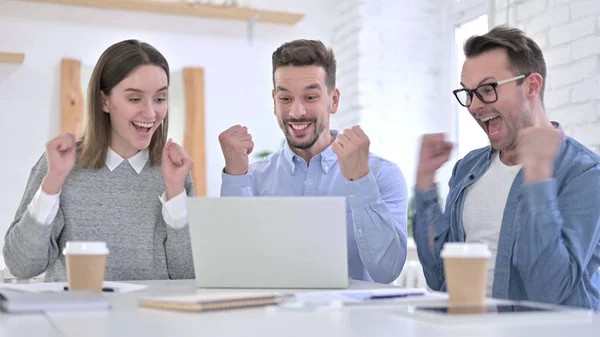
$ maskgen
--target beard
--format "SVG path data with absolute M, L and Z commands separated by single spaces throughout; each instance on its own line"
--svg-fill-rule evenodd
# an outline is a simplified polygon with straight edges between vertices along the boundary
M 321 122 L 314 118 L 302 118 L 298 119 L 294 118 L 288 118 L 280 122 L 280 126 L 283 131 L 287 141 L 290 147 L 295 148 L 300 150 L 304 150 L 312 148 L 317 141 L 324 130 L 326 126 Z M 294 136 L 290 130 L 289 123 L 310 123 L 314 126 L 314 130 L 312 134 L 308 134 L 301 136 Z
M 533 115 L 532 111 L 528 109 L 523 109 L 521 118 L 514 118 L 514 117 L 509 120 L 505 119 L 505 124 L 508 132 L 506 133 L 508 134 L 504 144 L 496 146 L 493 146 L 495 150 L 502 151 L 506 151 L 515 149 L 518 145 L 519 137 L 520 132 L 524 129 L 534 126 L 533 119 Z

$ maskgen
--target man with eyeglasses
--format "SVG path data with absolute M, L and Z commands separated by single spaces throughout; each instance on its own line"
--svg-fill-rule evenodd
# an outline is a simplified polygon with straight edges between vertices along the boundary
M 428 286 L 436 290 L 446 290 L 441 250 L 445 242 L 482 242 L 488 245 L 492 253 L 488 273 L 488 296 L 505 299 L 534 301 L 596 309 L 600 309 L 600 157 L 580 143 L 563 133 L 558 123 L 549 121 L 543 102 L 546 68 L 543 55 L 537 44 L 518 29 L 500 26 L 481 36 L 470 37 L 464 45 L 466 59 L 462 68 L 461 87 L 453 92 L 459 103 L 465 106 L 488 136 L 491 146 L 472 151 L 457 162 L 453 169 L 444 213 L 441 208 L 435 182 L 436 171 L 448 160 L 453 146 L 440 134 L 423 135 L 415 191 L 416 212 L 414 234 Z

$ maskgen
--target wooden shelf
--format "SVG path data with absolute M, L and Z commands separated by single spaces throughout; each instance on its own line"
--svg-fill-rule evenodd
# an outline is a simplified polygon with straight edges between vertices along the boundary
M 25 58 L 25 54 L 23 53 L 16 53 L 0 52 L 0 63 L 23 64 Z
M 288 25 L 294 25 L 304 17 L 304 14 L 287 12 L 270 11 L 241 7 L 233 7 L 209 5 L 188 2 L 178 1 L 142 0 L 21 0 L 24 1 L 98 8 L 121 10 L 190 16 L 236 20 L 246 21 L 250 21 L 256 18 L 256 22 L 261 22 Z

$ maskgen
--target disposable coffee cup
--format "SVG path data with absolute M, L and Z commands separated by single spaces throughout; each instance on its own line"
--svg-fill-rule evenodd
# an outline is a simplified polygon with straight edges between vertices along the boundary
M 488 265 L 491 254 L 487 245 L 479 243 L 446 243 L 442 249 L 441 256 L 444 260 L 444 270 L 447 290 L 449 297 L 450 306 L 457 307 L 480 307 L 484 305 L 485 301 L 488 278 Z
M 105 274 L 106 261 L 109 251 L 105 242 L 68 241 L 63 251 L 66 261 L 68 285 L 70 290 L 85 290 L 101 292 Z

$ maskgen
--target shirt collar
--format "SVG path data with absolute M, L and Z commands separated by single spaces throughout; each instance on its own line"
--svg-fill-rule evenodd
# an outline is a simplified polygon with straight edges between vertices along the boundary
M 337 156 L 333 150 L 332 145 L 333 147 L 333 143 L 332 142 L 321 154 L 321 165 L 324 172 L 324 173 L 328 173 L 328 172 L 331 168 L 337 161 L 338 160 Z M 340 133 L 336 130 L 331 130 L 330 133 L 335 142 L 336 141 Z
M 147 163 L 149 159 L 149 149 L 144 149 L 133 156 L 127 160 L 134 170 L 139 174 Z M 111 172 L 122 163 L 125 159 L 123 158 L 109 147 L 107 153 L 106 161 L 106 165 Z
M 295 161 L 297 156 L 291 149 L 287 141 L 286 141 L 284 146 L 283 149 L 283 156 L 285 160 L 286 164 L 287 162 L 290 168 L 292 176 L 293 175 L 295 174 Z
M 316 156 L 320 159 L 320 163 L 324 173 L 328 173 L 331 168 L 337 161 L 337 156 L 334 152 L 332 148 L 332 143 L 327 148 Z M 301 158 L 295 154 L 289 145 L 286 140 L 286 143 L 283 149 L 283 155 L 290 168 L 292 176 L 293 174 L 294 176 L 296 168 L 296 164 Z M 330 130 L 331 136 L 336 140 L 339 134 L 338 130 Z

